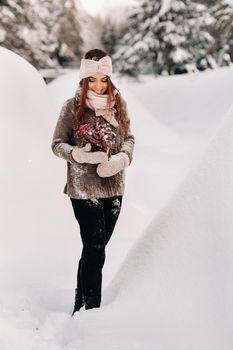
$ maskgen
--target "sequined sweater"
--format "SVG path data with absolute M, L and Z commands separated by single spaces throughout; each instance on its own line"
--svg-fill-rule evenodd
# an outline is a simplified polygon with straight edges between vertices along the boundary
M 96 169 L 98 164 L 78 163 L 73 159 L 71 152 L 75 146 L 80 146 L 80 142 L 75 136 L 74 112 L 75 100 L 75 96 L 65 102 L 62 108 L 55 128 L 51 147 L 54 154 L 59 157 L 67 161 L 67 180 L 63 192 L 72 198 L 82 199 L 99 198 L 105 198 L 124 194 L 125 184 L 125 170 L 120 171 L 114 176 L 103 178 L 97 174 Z M 127 112 L 126 105 L 124 102 L 127 118 L 127 122 L 129 126 L 128 136 L 125 138 L 124 131 L 120 126 L 114 128 L 110 123 L 109 125 L 116 136 L 115 142 L 111 151 L 112 155 L 122 151 L 127 154 L 131 163 L 133 155 L 135 140 L 130 128 L 130 120 Z M 96 117 L 94 111 L 87 107 L 86 106 L 82 119 L 82 123 L 88 123 L 94 118 L 98 118 L 98 122 L 101 124 L 106 123 L 106 120 L 101 116 Z

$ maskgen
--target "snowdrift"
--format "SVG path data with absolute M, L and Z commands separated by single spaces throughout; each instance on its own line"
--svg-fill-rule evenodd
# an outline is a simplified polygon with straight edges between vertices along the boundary
M 62 173 L 53 168 L 54 157 L 50 147 L 54 126 L 54 121 L 57 117 L 48 94 L 46 85 L 37 70 L 22 58 L 8 50 L 0 48 L 0 89 L 1 93 L 0 108 L 0 115 L 2 128 L 0 154 L 1 152 L 1 176 L 0 189 L 1 201 L 0 205 L 1 219 L 1 237 L 0 258 L 2 266 L 0 285 L 25 289 L 33 283 L 42 284 L 51 279 L 55 266 L 62 265 L 62 261 L 58 262 L 66 246 L 66 233 L 70 233 L 70 243 L 77 237 L 72 232 L 74 225 L 71 214 L 57 205 L 61 188 L 53 186 L 55 180 L 61 182 L 65 180 Z M 55 273 L 54 280 L 61 279 Z M 73 265 L 77 259 L 73 254 Z M 49 259 L 52 253 L 54 259 Z M 64 233 L 62 239 L 60 232 Z

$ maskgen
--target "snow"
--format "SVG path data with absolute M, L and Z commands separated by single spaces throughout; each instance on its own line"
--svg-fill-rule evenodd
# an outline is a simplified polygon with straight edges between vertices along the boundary
M 107 249 L 107 258 L 103 273 L 104 279 L 103 303 L 101 309 L 82 310 L 71 319 L 77 266 L 81 245 L 78 229 L 68 198 L 62 192 L 66 175 L 65 161 L 55 157 L 50 150 L 51 139 L 60 108 L 65 99 L 73 96 L 78 84 L 78 72 L 74 71 L 57 79 L 47 87 L 38 72 L 22 58 L 5 49 L 0 48 L 0 113 L 2 130 L 0 151 L 2 164 L 0 191 L 1 196 L 0 297 L 0 348 L 4 350 L 20 349 L 29 350 L 44 350 L 105 349 L 118 350 L 139 349 L 178 350 L 183 349 L 206 350 L 231 350 L 233 343 L 232 334 L 233 308 L 232 295 L 233 255 L 232 222 L 233 198 L 233 144 L 232 103 L 233 73 L 231 67 L 187 75 L 156 78 L 142 76 L 140 82 L 134 82 L 114 77 L 114 82 L 120 89 L 127 102 L 133 130 L 136 137 L 134 161 L 127 171 L 126 193 L 123 202 L 123 207 L 116 229 Z
M 162 0 L 161 5 L 161 7 L 158 14 L 158 17 L 162 17 L 170 8 L 171 6 L 171 2 L 173 1 L 169 0 Z
M 186 41 L 186 40 L 185 36 L 179 35 L 181 34 L 174 33 L 170 33 L 165 35 L 164 36 L 164 42 L 165 42 L 172 45 L 173 47 L 177 47 L 175 46 L 180 45 Z
M 181 48 L 182 47 L 179 47 L 175 48 L 175 50 L 171 52 L 169 56 L 172 57 L 174 62 L 178 63 L 189 59 L 191 56 L 188 52 L 188 51 Z

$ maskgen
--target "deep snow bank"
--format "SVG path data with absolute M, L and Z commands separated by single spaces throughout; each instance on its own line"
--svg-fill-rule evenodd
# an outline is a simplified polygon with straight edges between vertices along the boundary
M 54 159 L 50 146 L 54 127 L 54 121 L 57 117 L 49 98 L 46 86 L 42 78 L 35 68 L 19 56 L 1 47 L 0 52 L 0 102 L 1 134 L 0 146 L 1 160 L 1 171 L 0 194 L 1 235 L 0 258 L 2 265 L 0 285 L 9 285 L 11 289 L 15 285 L 19 288 L 23 288 L 28 284 L 49 280 L 55 283 L 60 279 L 59 274 L 54 274 L 54 268 L 62 273 L 62 262 L 59 258 L 66 249 L 66 244 L 72 245 L 72 239 L 75 239 L 75 225 L 71 218 L 71 213 L 65 205 L 60 207 L 56 204 L 61 195 L 60 188 L 53 186 L 55 178 L 65 181 L 59 163 L 56 170 L 52 166 Z M 76 256 L 72 255 L 73 260 L 71 264 L 75 271 Z M 69 231 L 69 243 L 65 238 Z M 52 253 L 53 259 L 49 259 Z
M 129 84 L 128 88 L 144 105 L 154 116 L 177 134 L 185 143 L 187 147 L 192 146 L 196 147 L 200 142 L 204 145 L 216 128 L 218 128 L 219 119 L 227 112 L 232 103 L 233 77 L 233 65 L 214 70 L 208 70 L 204 72 L 200 72 L 175 76 L 159 77 L 155 79 L 142 78 L 140 84 Z
M 218 133 L 212 141 L 203 157 L 171 199 L 168 204 L 153 221 L 145 232 L 137 242 L 125 261 L 106 292 L 106 303 L 111 302 L 124 316 L 121 321 L 122 330 L 137 316 L 137 320 L 134 331 L 141 342 L 145 336 L 143 326 L 149 322 L 151 329 L 145 342 L 147 349 L 153 349 L 158 344 L 163 344 L 162 349 L 181 349 L 231 349 L 233 344 L 232 330 L 233 314 L 233 303 L 232 299 L 233 289 L 232 277 L 233 273 L 233 222 L 232 218 L 233 206 L 233 108 L 231 108 L 220 127 Z

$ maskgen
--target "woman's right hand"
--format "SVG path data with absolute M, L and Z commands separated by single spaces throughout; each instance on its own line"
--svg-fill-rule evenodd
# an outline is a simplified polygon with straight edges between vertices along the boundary
M 81 148 L 77 146 L 74 147 L 72 151 L 72 156 L 75 161 L 79 163 L 86 163 L 95 164 L 102 163 L 108 160 L 108 158 L 107 153 L 100 151 L 91 152 L 91 144 L 89 143 L 83 147 Z

